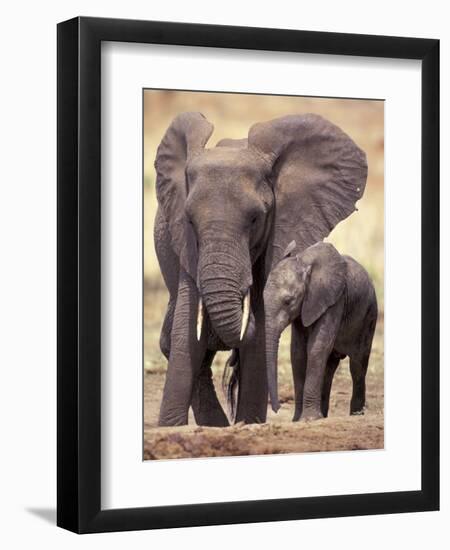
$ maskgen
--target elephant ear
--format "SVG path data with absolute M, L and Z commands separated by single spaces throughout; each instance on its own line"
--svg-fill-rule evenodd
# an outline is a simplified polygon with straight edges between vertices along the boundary
M 247 138 L 237 139 L 225 138 L 221 140 L 216 144 L 216 147 L 222 147 L 241 148 L 247 148 L 248 144 L 248 142 Z
M 301 315 L 303 325 L 307 327 L 311 325 L 324 314 L 326 310 L 337 302 L 345 288 L 346 278 L 346 264 L 343 258 L 331 244 L 322 242 L 310 247 L 303 253 L 299 257 L 305 271 L 310 271 L 309 280 L 306 284 L 306 291 L 302 306 Z
M 286 246 L 294 238 L 300 252 L 309 246 L 325 238 L 336 225 L 356 210 L 355 204 L 363 195 L 367 177 L 367 163 L 365 153 L 338 127 L 318 115 L 307 114 L 286 116 L 267 122 L 255 124 L 249 131 L 249 147 L 266 159 L 269 167 L 269 178 L 272 182 L 276 203 L 272 246 L 268 248 L 266 259 L 266 270 L 267 274 L 279 260 Z
M 189 158 L 198 153 L 204 148 L 213 131 L 213 126 L 201 113 L 193 112 L 178 114 L 167 130 L 158 148 L 155 163 L 155 168 L 157 173 L 156 184 L 156 190 L 157 198 L 169 227 L 171 242 L 173 249 L 178 256 L 181 264 L 188 273 L 196 280 L 196 269 L 195 239 L 192 229 L 187 222 L 185 215 L 185 204 L 188 192 L 187 183 L 185 173 L 186 163 Z

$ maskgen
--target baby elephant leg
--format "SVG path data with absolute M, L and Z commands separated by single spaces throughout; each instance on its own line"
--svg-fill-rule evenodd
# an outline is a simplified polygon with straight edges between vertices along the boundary
M 365 382 L 370 353 L 367 353 L 362 356 L 350 358 L 350 368 L 353 384 L 353 388 L 350 409 L 350 415 L 362 415 L 364 414 L 366 398 L 366 386 Z
M 376 324 L 376 314 L 371 322 L 367 323 L 365 331 L 361 339 L 362 343 L 362 347 L 350 356 L 350 368 L 353 384 L 353 388 L 350 409 L 350 415 L 360 415 L 364 414 L 366 403 L 366 376 Z
M 342 356 L 333 351 L 328 358 L 322 390 L 321 407 L 322 414 L 324 418 L 328 417 L 330 394 L 334 375 L 339 364 Z
M 315 324 L 312 328 L 308 336 L 307 351 L 307 364 L 305 384 L 304 388 L 302 420 L 315 420 L 323 417 L 322 406 L 322 391 L 328 359 L 333 349 L 335 339 L 342 317 L 343 305 L 343 301 L 340 301 L 329 309 Z

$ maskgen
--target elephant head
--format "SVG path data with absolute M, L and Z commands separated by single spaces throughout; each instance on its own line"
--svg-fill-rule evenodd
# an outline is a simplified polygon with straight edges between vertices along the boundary
M 279 408 L 277 384 L 277 365 L 279 340 L 282 332 L 288 325 L 296 319 L 301 320 L 302 327 L 307 328 L 317 321 L 328 309 L 338 301 L 344 291 L 346 279 L 346 263 L 332 244 L 320 242 L 308 248 L 301 254 L 293 254 L 297 244 L 293 241 L 288 246 L 281 261 L 277 264 L 269 275 L 264 291 L 265 324 L 266 344 L 266 364 L 269 393 L 272 409 L 276 412 Z
M 256 260 L 262 266 L 263 278 L 258 300 L 262 302 L 262 289 L 265 278 L 290 240 L 295 239 L 300 250 L 324 238 L 338 222 L 350 215 L 355 209 L 355 202 L 363 195 L 367 174 L 366 156 L 346 134 L 327 120 L 313 114 L 287 116 L 252 126 L 246 140 L 224 140 L 212 148 L 204 148 L 214 128 L 200 113 L 184 113 L 176 117 L 168 129 L 158 149 L 155 165 L 157 173 L 157 196 L 169 227 L 173 249 L 179 257 L 181 266 L 197 284 L 200 298 L 199 314 L 205 306 L 214 331 L 224 343 L 231 347 L 237 347 L 245 337 L 247 321 L 252 318 L 250 290 L 257 274 L 254 268 Z

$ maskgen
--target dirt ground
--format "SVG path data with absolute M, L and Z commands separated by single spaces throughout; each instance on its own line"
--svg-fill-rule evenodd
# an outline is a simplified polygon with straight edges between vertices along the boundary
M 208 428 L 196 426 L 193 416 L 190 411 L 188 426 L 172 428 L 157 428 L 157 421 L 165 377 L 166 361 L 153 345 L 147 349 L 144 376 L 144 459 L 159 459 L 251 455 L 368 449 L 379 449 L 384 447 L 384 417 L 383 413 L 384 393 L 383 348 L 383 319 L 379 318 L 367 378 L 367 409 L 364 416 L 349 416 L 349 407 L 352 387 L 347 358 L 342 362 L 336 373 L 331 394 L 329 418 L 309 423 L 291 421 L 294 410 L 292 378 L 289 357 L 289 330 L 283 334 L 280 350 L 279 375 L 281 408 L 276 415 L 269 407 L 267 423 L 260 425 L 234 425 L 227 428 Z M 216 391 L 224 409 L 226 405 L 221 386 L 222 373 L 228 352 L 217 353 L 213 368 Z M 150 332 L 156 327 L 151 314 L 146 317 L 146 330 Z M 154 308 L 158 303 L 157 296 L 162 293 L 154 290 L 152 304 Z
M 378 408 L 379 401 L 374 382 L 369 382 L 368 398 L 370 405 L 364 416 L 348 416 L 349 393 L 347 376 L 341 374 L 337 379 L 333 392 L 330 416 L 326 419 L 308 423 L 291 421 L 294 410 L 291 389 L 287 387 L 282 388 L 283 406 L 276 416 L 271 410 L 268 415 L 268 423 L 261 425 L 249 425 L 239 424 L 225 428 L 208 428 L 196 426 L 191 417 L 189 426 L 177 428 L 154 428 L 158 412 L 158 403 L 150 399 L 145 408 L 144 449 L 144 459 L 160 459 L 250 455 L 369 449 L 379 449 L 384 447 L 384 425 L 382 409 Z M 151 395 L 154 391 L 160 397 L 165 377 L 159 373 L 145 375 L 145 395 Z

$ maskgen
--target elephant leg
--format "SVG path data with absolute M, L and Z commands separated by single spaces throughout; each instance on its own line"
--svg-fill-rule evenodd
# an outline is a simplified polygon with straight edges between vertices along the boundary
M 255 312 L 255 330 L 253 336 L 239 348 L 240 363 L 238 399 L 236 415 L 236 423 L 240 422 L 251 423 L 265 423 L 267 415 L 268 393 L 265 353 L 264 318 L 262 307 L 262 300 L 258 301 L 252 299 L 252 303 L 258 304 L 258 308 Z
M 366 386 L 365 382 L 369 359 L 370 352 L 358 357 L 350 357 L 350 370 L 352 378 L 353 386 L 350 408 L 350 415 L 363 415 L 364 413 L 366 401 Z
M 293 374 L 295 401 L 295 408 L 293 421 L 297 421 L 301 418 L 303 403 L 303 394 L 305 381 L 307 360 L 307 345 L 305 333 L 301 330 L 301 326 L 297 323 L 293 323 L 291 327 L 291 362 Z
M 170 299 L 167 309 L 163 324 L 161 331 L 159 344 L 161 351 L 168 361 L 170 355 L 170 343 L 173 321 L 175 309 L 175 300 Z
M 332 352 L 329 357 L 327 363 L 325 371 L 325 375 L 322 389 L 321 408 L 322 414 L 325 419 L 328 415 L 330 396 L 334 375 L 339 365 L 341 358 L 339 354 Z
M 207 350 L 193 390 L 191 403 L 196 423 L 202 426 L 209 426 L 224 427 L 229 425 L 228 420 L 219 402 L 213 383 L 211 367 L 216 351 Z
M 173 426 L 187 424 L 189 410 L 193 388 L 193 382 L 199 373 L 206 351 L 206 337 L 202 337 L 199 343 L 196 337 L 196 323 L 198 294 L 195 284 L 185 271 L 181 270 L 177 297 L 171 335 L 170 354 L 159 418 L 159 426 Z
M 374 317 L 367 324 L 364 332 L 359 339 L 362 344 L 360 349 L 350 355 L 350 370 L 352 378 L 353 386 L 350 410 L 350 415 L 360 415 L 364 414 L 366 403 L 366 383 L 365 383 L 371 350 L 373 338 L 376 326 L 376 311 Z
M 308 337 L 307 354 L 307 369 L 304 390 L 302 419 L 309 420 L 319 419 L 323 417 L 322 408 L 322 389 L 324 384 L 325 372 L 328 360 L 334 345 L 335 338 L 341 321 L 343 308 L 343 301 L 341 300 L 326 312 L 315 324 L 312 328 Z
M 177 256 L 172 249 L 169 229 L 160 208 L 158 208 L 155 219 L 154 230 L 154 240 L 156 253 L 160 267 L 162 276 L 169 293 L 170 297 L 160 336 L 160 349 L 164 356 L 169 360 L 170 352 L 170 344 L 172 327 L 177 298 L 178 287 L 179 283 L 179 261 Z
M 171 300 L 175 300 L 176 298 L 179 282 L 179 274 L 180 270 L 178 257 L 172 249 L 170 233 L 168 225 L 163 216 L 161 208 L 158 208 L 155 218 L 154 231 L 154 238 L 155 250 L 163 279 L 170 294 Z

